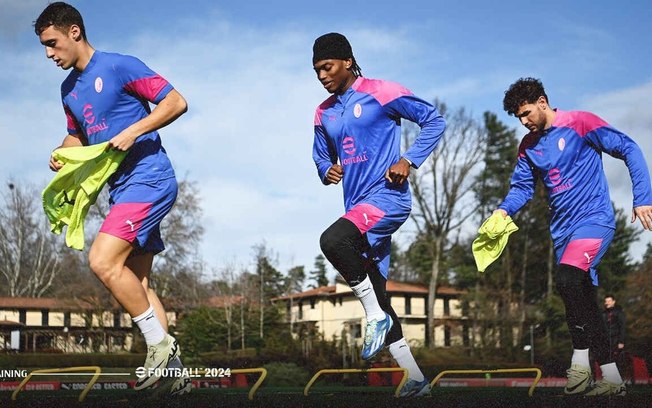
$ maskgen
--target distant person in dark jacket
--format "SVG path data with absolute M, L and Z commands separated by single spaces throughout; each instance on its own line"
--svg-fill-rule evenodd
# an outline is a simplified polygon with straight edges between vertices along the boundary
M 611 352 L 615 356 L 619 354 L 623 351 L 625 345 L 626 327 L 626 318 L 623 309 L 618 305 L 616 305 L 616 300 L 613 294 L 606 294 L 604 302 L 605 308 L 603 312 L 603 317 L 607 330 Z

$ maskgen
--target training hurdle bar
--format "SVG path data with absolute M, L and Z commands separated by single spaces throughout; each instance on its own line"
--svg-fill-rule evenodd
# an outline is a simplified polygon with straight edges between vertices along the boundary
M 248 399 L 252 401 L 255 394 L 258 389 L 262 384 L 267 375 L 267 370 L 262 367 L 257 368 L 241 369 L 231 369 L 230 372 L 232 374 L 247 374 L 260 373 L 260 376 L 250 390 L 248 394 Z M 199 373 L 205 375 L 208 370 L 199 370 Z
M 542 374 L 541 370 L 538 368 L 517 368 L 513 369 L 505 369 L 483 370 L 445 370 L 439 373 L 431 382 L 431 387 L 434 387 L 439 380 L 445 375 L 450 374 L 486 374 L 509 373 L 513 373 L 534 372 L 536 375 L 531 386 L 529 388 L 528 395 L 531 397 L 533 394 L 535 388 L 541 378 Z
M 49 374 L 54 374 L 52 373 L 60 374 L 70 372 L 75 372 L 94 371 L 93 376 L 79 396 L 78 401 L 82 402 L 99 377 L 102 369 L 98 366 L 82 366 L 80 367 L 74 367 L 50 369 L 41 369 L 32 371 L 25 377 L 14 391 L 11 398 L 12 400 L 16 400 L 18 394 L 25 386 L 34 375 Z
M 308 396 L 309 390 L 314 383 L 318 378 L 320 376 L 324 374 L 358 373 L 385 372 L 402 372 L 403 376 L 394 393 L 396 397 L 398 397 L 401 389 L 407 381 L 408 372 L 406 368 L 396 367 L 384 367 L 382 368 L 356 369 L 324 369 L 319 371 L 313 376 L 304 389 L 304 396 Z

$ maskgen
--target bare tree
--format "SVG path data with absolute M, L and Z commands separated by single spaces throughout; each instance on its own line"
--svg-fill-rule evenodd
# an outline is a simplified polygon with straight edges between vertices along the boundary
M 434 348 L 434 308 L 437 285 L 443 258 L 443 252 L 451 233 L 459 228 L 470 217 L 475 214 L 478 205 L 474 197 L 474 185 L 477 181 L 473 174 L 482 163 L 486 131 L 463 107 L 452 113 L 448 112 L 445 104 L 436 102 L 447 123 L 446 132 L 436 150 L 417 172 L 411 172 L 410 179 L 415 205 L 411 217 L 417 228 L 418 238 L 426 243 L 431 261 L 427 307 L 427 316 L 429 329 L 427 335 L 427 342 L 430 348 Z M 404 143 L 409 146 L 417 134 L 417 129 L 411 126 L 404 133 Z
M 41 297 L 51 289 L 53 281 L 60 274 L 63 255 L 59 248 L 63 240 L 50 232 L 48 223 L 41 206 L 40 194 L 35 187 L 28 185 L 22 185 L 9 181 L 6 187 L 8 192 L 3 195 L 4 201 L 0 207 L 0 293 L 13 297 Z
M 219 279 L 218 277 L 219 283 L 216 287 L 216 291 L 219 296 L 222 297 L 222 306 L 224 309 L 224 316 L 227 329 L 227 350 L 232 350 L 232 329 L 234 324 L 233 317 L 233 310 L 236 300 L 240 301 L 243 296 L 236 296 L 236 283 L 240 277 L 236 275 L 236 266 L 228 264 L 218 272 Z

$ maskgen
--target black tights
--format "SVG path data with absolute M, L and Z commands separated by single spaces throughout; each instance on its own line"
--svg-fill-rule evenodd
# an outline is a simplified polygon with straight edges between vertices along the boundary
M 597 303 L 597 289 L 592 283 L 589 272 L 567 264 L 561 264 L 557 272 L 556 281 L 557 288 L 565 305 L 566 318 L 574 349 L 590 349 L 599 364 L 605 364 L 613 362 L 613 357 L 609 351 L 609 344 L 605 326 L 602 319 Z
M 325 256 L 350 286 L 356 286 L 369 276 L 380 306 L 392 319 L 393 323 L 392 327 L 386 338 L 386 344 L 391 344 L 403 337 L 401 326 L 397 316 L 391 305 L 386 292 L 386 280 L 381 274 L 375 262 L 368 256 L 366 257 L 362 255 L 369 252 L 370 246 L 366 236 L 361 234 L 357 227 L 350 221 L 344 218 L 340 218 L 321 234 L 320 243 L 321 249 Z

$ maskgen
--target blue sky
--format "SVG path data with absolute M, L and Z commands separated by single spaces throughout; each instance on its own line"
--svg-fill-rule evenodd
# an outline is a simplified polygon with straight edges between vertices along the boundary
M 502 95 L 508 85 L 521 76 L 541 77 L 554 107 L 593 111 L 637 140 L 652 164 L 652 71 L 648 40 L 652 37 L 652 27 L 642 19 L 652 11 L 650 2 L 576 1 L 523 2 L 509 1 L 382 1 L 316 2 L 294 1 L 113 1 L 72 1 L 84 17 L 90 42 L 98 49 L 135 55 L 170 81 L 189 100 L 189 112 L 160 133 L 180 177 L 199 182 L 206 226 L 204 257 L 215 268 L 230 264 L 249 266 L 252 245 L 264 241 L 277 252 L 281 269 L 303 263 L 309 270 L 318 251 L 318 235 L 343 212 L 340 187 L 322 187 L 311 159 L 313 108 L 328 96 L 318 83 L 311 68 L 311 46 L 317 36 L 334 30 L 347 34 L 365 76 L 397 81 L 428 101 L 438 97 L 452 107 L 464 106 L 479 117 L 487 109 L 515 128 L 520 124 L 502 112 Z M 0 53 L 3 57 L 0 79 L 0 153 L 0 178 L 14 177 L 43 187 L 52 176 L 46 165 L 49 152 L 60 143 L 66 128 L 59 98 L 59 84 L 67 74 L 48 61 L 30 25 L 48 2 L 40 0 L 0 0 Z M 631 188 L 625 165 L 610 158 L 604 160 L 615 203 L 629 212 L 631 207 Z M 399 243 L 408 241 L 412 233 L 409 224 L 396 237 Z M 644 248 L 642 243 L 634 249 L 634 256 Z

